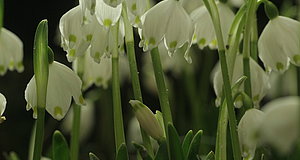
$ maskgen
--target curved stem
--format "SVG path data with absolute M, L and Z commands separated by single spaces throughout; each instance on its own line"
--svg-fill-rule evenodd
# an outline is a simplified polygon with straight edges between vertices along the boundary
M 132 85 L 134 96 L 135 99 L 138 100 L 143 103 L 143 100 L 141 91 L 139 78 L 138 74 L 139 72 L 138 71 L 135 54 L 134 42 L 133 29 L 128 19 L 126 3 L 126 1 L 123 2 L 122 16 L 124 24 L 125 32 L 125 41 L 126 45 L 127 53 L 130 69 L 131 78 L 132 82 Z M 152 157 L 154 156 L 153 149 L 151 143 L 150 138 L 144 130 L 140 127 L 142 137 L 144 145 L 148 152 Z
M 70 151 L 70 156 L 72 160 L 77 160 L 78 158 L 79 149 L 79 145 L 80 127 L 81 110 L 81 106 L 76 104 L 74 104 L 73 107 L 73 121 L 71 134 Z
M 118 35 L 119 21 L 116 25 L 111 28 L 111 32 L 113 32 L 114 44 L 114 46 L 112 52 L 112 80 L 113 108 L 114 127 L 115 141 L 116 153 L 121 145 L 121 144 L 125 143 L 124 128 L 123 123 L 123 119 L 121 103 L 120 87 L 119 78 L 119 62 L 118 43 Z

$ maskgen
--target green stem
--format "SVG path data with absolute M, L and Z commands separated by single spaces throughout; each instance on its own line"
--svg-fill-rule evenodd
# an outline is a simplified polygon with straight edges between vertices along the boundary
M 205 5 L 208 9 L 212 18 L 217 39 L 218 43 L 218 50 L 221 67 L 222 74 L 225 93 L 225 97 L 226 99 L 229 118 L 229 123 L 231 138 L 232 143 L 233 153 L 234 160 L 240 160 L 241 158 L 241 154 L 238 136 L 237 129 L 236 115 L 235 114 L 233 101 L 230 80 L 228 72 L 227 63 L 225 52 L 225 47 L 223 39 L 221 27 L 220 23 L 220 19 L 218 9 L 215 2 L 216 1 L 204 0 Z
M 80 127 L 81 110 L 81 106 L 76 104 L 74 105 L 73 106 L 73 121 L 71 134 L 70 151 L 70 156 L 72 160 L 77 160 L 78 158 L 79 149 L 79 145 Z
M 4 12 L 4 0 L 0 0 L 0 31 L 3 26 Z
M 251 45 L 250 43 L 251 49 L 250 47 L 251 54 L 251 58 L 257 62 L 258 60 L 258 37 L 257 22 L 256 13 L 254 13 L 253 23 L 252 24 L 251 39 Z
M 226 148 L 227 142 L 226 136 L 227 138 L 227 134 L 228 116 L 228 112 L 226 104 L 226 100 L 225 99 L 220 107 L 218 124 L 216 140 L 215 157 L 216 160 L 226 160 L 227 158 L 227 152 Z
M 118 43 L 118 33 L 119 23 L 116 24 L 116 25 L 111 28 L 111 32 L 113 32 L 114 42 L 115 42 L 114 45 L 112 52 L 112 81 L 113 107 L 114 127 L 115 141 L 116 153 L 121 145 L 121 144 L 125 143 L 124 128 L 123 123 L 123 119 L 121 103 L 120 85 L 119 80 L 119 62 Z
M 44 129 L 45 113 L 45 108 L 41 107 L 37 107 L 37 116 L 36 127 L 35 140 L 34 147 L 33 160 L 40 160 L 41 158 L 43 145 Z
M 132 84 L 134 96 L 135 99 L 138 100 L 143 103 L 142 93 L 141 92 L 140 83 L 139 79 L 137 66 L 135 54 L 134 42 L 133 29 L 128 19 L 126 3 L 125 0 L 123 3 L 122 16 L 124 24 L 125 32 L 125 41 L 126 45 L 127 53 L 130 69 Z M 151 143 L 150 138 L 144 130 L 140 127 L 142 137 L 144 145 L 146 148 L 148 152 L 152 157 L 154 156 L 153 149 Z
M 151 50 L 151 57 L 153 65 L 154 72 L 156 81 L 156 83 L 158 90 L 158 94 L 164 121 L 165 129 L 166 133 L 168 129 L 167 130 L 168 123 L 173 123 L 172 120 L 171 110 L 169 102 L 168 93 L 168 91 L 166 87 L 164 77 L 164 73 L 162 67 L 161 61 L 158 48 L 157 47 Z
M 251 39 L 251 34 L 253 23 L 253 21 L 255 21 L 256 4 L 256 0 L 249 0 L 247 5 L 248 5 L 246 17 L 246 21 L 244 34 L 243 49 L 243 66 L 244 74 L 247 78 L 245 81 L 244 86 L 244 90 L 247 95 L 251 98 L 252 98 L 251 81 L 250 59 L 250 55 L 251 55 L 250 51 Z

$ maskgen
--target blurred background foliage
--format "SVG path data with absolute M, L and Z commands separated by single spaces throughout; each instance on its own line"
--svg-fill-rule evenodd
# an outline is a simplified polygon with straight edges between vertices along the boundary
M 6 96 L 7 100 L 7 108 L 4 114 L 7 118 L 6 122 L 0 125 L 0 160 L 4 159 L 4 153 L 8 153 L 12 151 L 16 152 L 21 159 L 27 159 L 28 155 L 29 142 L 34 122 L 32 115 L 32 111 L 25 111 L 26 102 L 24 98 L 24 93 L 26 86 L 33 74 L 33 66 L 32 62 L 34 33 L 37 25 L 42 19 L 48 19 L 49 23 L 49 44 L 54 51 L 56 60 L 65 64 L 71 67 L 71 64 L 67 62 L 64 52 L 57 41 L 58 25 L 60 17 L 70 9 L 79 3 L 74 0 L 52 0 L 40 1 L 34 0 L 30 1 L 10 0 L 5 0 L 5 9 L 4 26 L 18 36 L 23 41 L 24 47 L 24 63 L 25 69 L 23 73 L 11 72 L 7 72 L 4 76 L 0 77 L 0 92 Z M 207 48 L 200 51 L 196 45 L 191 48 L 192 53 L 193 63 L 184 65 L 182 69 L 178 72 L 174 70 L 179 68 L 171 68 L 165 72 L 168 83 L 170 98 L 174 119 L 174 123 L 180 135 L 184 135 L 190 128 L 196 130 L 200 129 L 204 130 L 204 134 L 202 142 L 201 152 L 206 153 L 214 149 L 215 139 L 217 124 L 218 110 L 215 106 L 215 95 L 213 91 L 210 75 L 213 68 L 218 59 L 216 51 L 212 51 Z M 93 123 L 91 131 L 86 139 L 80 144 L 80 159 L 88 159 L 88 153 L 93 152 L 103 159 L 111 160 L 114 154 L 114 148 L 111 88 L 104 89 L 93 86 L 84 93 L 86 99 L 88 96 L 94 100 L 95 108 Z M 139 67 L 144 103 L 154 111 L 159 109 L 159 103 L 155 88 L 156 87 L 144 82 L 150 81 L 154 84 L 154 78 L 150 79 L 143 72 L 144 59 L 147 53 L 142 53 L 142 49 L 136 47 L 137 62 Z M 122 104 L 124 117 L 125 129 L 128 130 L 128 123 L 134 115 L 128 102 L 133 98 L 131 83 L 129 78 L 121 84 Z M 55 120 L 46 113 L 46 118 L 43 155 L 47 155 L 49 149 L 51 145 L 51 138 L 55 129 L 62 129 L 61 122 Z M 289 17 L 296 18 L 297 14 L 296 0 L 272 0 L 280 9 L 280 13 Z M 268 20 L 265 15 L 262 6 L 258 11 L 258 28 L 260 34 Z M 282 92 L 273 96 L 277 97 L 290 93 Z M 135 41 L 137 47 L 139 39 L 136 33 Z M 65 135 L 68 141 L 70 137 L 67 133 Z M 128 131 L 125 131 L 127 137 L 129 138 Z

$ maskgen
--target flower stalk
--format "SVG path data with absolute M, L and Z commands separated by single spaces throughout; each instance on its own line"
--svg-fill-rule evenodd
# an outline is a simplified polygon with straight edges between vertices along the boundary
M 218 50 L 221 66 L 223 80 L 224 86 L 224 91 L 227 104 L 228 113 L 229 119 L 229 123 L 231 138 L 232 143 L 233 153 L 234 160 L 240 160 L 241 158 L 241 153 L 240 149 L 238 136 L 237 129 L 236 115 L 235 114 L 233 101 L 231 87 L 230 79 L 229 77 L 227 63 L 225 52 L 226 52 L 222 34 L 219 15 L 217 6 L 216 5 L 215 1 L 204 0 L 205 6 L 207 7 L 210 14 L 212 18 L 217 39 L 218 45 Z
M 70 158 L 73 160 L 78 160 L 79 146 L 80 127 L 81 110 L 81 106 L 76 104 L 74 104 L 73 107 L 73 119 L 71 135 L 70 150 Z
M 42 149 L 44 132 L 44 122 L 45 116 L 46 98 L 47 93 L 48 75 L 49 71 L 48 52 L 48 24 L 47 20 L 42 20 L 39 24 L 36 31 L 34 43 L 34 72 L 36 80 L 37 98 L 37 106 L 34 106 L 37 113 L 36 132 L 34 149 L 33 160 L 40 160 L 41 158 Z
M 142 93 L 141 92 L 140 83 L 139 79 L 137 66 L 135 54 L 134 43 L 133 29 L 129 21 L 127 13 L 127 8 L 126 1 L 123 2 L 122 16 L 124 24 L 125 32 L 125 41 L 130 70 L 133 91 L 135 100 L 137 100 L 143 103 Z M 144 145 L 150 155 L 154 156 L 153 151 L 153 149 L 151 143 L 150 138 L 144 130 L 140 127 L 141 131 L 141 133 Z
M 1 30 L 3 26 L 4 12 L 4 0 L 0 0 L 0 30 Z
M 114 125 L 115 141 L 116 153 L 121 145 L 121 144 L 125 143 L 123 120 L 121 102 L 120 88 L 119 75 L 119 62 L 118 43 L 118 38 L 119 22 L 117 22 L 117 24 L 111 27 L 111 28 L 113 35 L 114 41 L 114 45 L 112 51 L 112 84 L 113 104 L 113 109 Z

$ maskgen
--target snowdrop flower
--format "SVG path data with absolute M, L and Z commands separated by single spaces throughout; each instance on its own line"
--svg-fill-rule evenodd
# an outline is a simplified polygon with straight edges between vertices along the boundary
M 199 48 L 202 49 L 207 46 L 208 46 L 212 49 L 218 48 L 217 47 L 217 42 L 213 24 L 211 18 L 211 17 L 206 7 L 204 5 L 194 10 L 191 14 L 191 19 L 192 19 L 195 26 L 195 31 L 193 37 L 193 44 L 198 44 Z M 229 7 L 229 6 L 223 3 L 219 2 L 217 2 L 217 6 L 220 14 L 220 22 L 223 35 L 224 42 L 227 42 L 228 34 L 229 31 L 234 18 L 234 14 L 232 10 Z
M 270 87 L 269 81 L 269 77 L 267 73 L 252 59 L 250 59 L 251 80 L 252 98 L 252 100 L 255 106 L 258 107 L 259 103 L 266 94 L 268 90 Z M 219 106 L 220 104 L 219 100 L 221 99 L 223 85 L 223 81 L 222 77 L 221 70 L 219 63 L 215 66 L 215 68 L 213 74 L 213 80 L 214 90 L 217 96 L 216 105 Z M 234 65 L 234 69 L 231 84 L 233 85 L 237 80 L 243 76 L 243 56 L 239 54 L 236 58 L 235 64 Z M 241 107 L 242 102 L 236 101 L 235 103 L 236 107 Z M 242 87 L 241 90 L 243 90 Z
M 134 27 L 142 28 L 141 27 L 141 18 L 143 14 L 147 11 L 148 7 L 148 5 L 146 1 L 144 0 L 126 0 L 127 7 L 128 9 L 127 11 L 129 20 Z
M 112 7 L 116 7 L 122 3 L 124 1 L 122 0 L 103 0 L 105 3 Z M 98 1 L 99 1 L 100 0 L 98 0 Z
M 286 17 L 278 16 L 270 20 L 264 29 L 258 41 L 258 49 L 260 58 L 263 62 L 267 70 L 269 71 L 273 70 L 283 72 L 287 70 L 290 62 L 300 67 L 300 44 L 299 46 L 300 38 L 300 22 Z
M 165 0 L 160 2 L 146 12 L 142 18 L 142 41 L 140 42 L 140 46 L 143 46 L 143 50 L 146 51 L 150 50 L 158 46 L 163 39 L 165 44 L 165 45 L 168 50 L 169 55 L 172 55 L 177 49 L 182 47 L 187 43 L 186 52 L 190 46 L 193 32 L 193 25 L 191 20 L 189 16 L 181 5 L 180 2 L 172 0 Z M 185 57 L 190 63 L 191 60 L 188 54 L 186 54 Z
M 13 33 L 6 29 L 2 27 L 0 30 L 0 75 L 4 75 L 6 73 L 7 69 L 11 70 L 15 69 L 19 72 L 22 72 L 24 69 L 23 62 L 22 64 L 23 56 L 23 44 L 21 40 Z
M 96 63 L 90 55 L 86 55 L 86 54 L 81 57 L 77 59 L 73 62 L 73 67 L 75 71 L 75 72 L 79 73 L 78 70 L 80 70 L 79 67 L 82 67 L 82 73 L 83 89 L 87 89 L 89 87 L 93 84 L 95 84 L 98 86 L 102 86 L 103 88 L 107 88 L 108 86 L 108 82 L 111 78 L 112 77 L 112 73 L 111 58 L 104 55 L 101 59 L 100 63 Z M 89 52 L 89 48 L 88 51 L 86 52 Z M 78 64 L 81 63 L 83 64 Z
M 254 109 L 247 110 L 241 119 L 238 125 L 238 132 L 240 145 L 241 147 L 242 155 L 245 159 L 249 159 L 250 160 L 254 158 L 257 142 L 257 136 L 256 134 L 260 124 L 262 121 L 264 114 L 262 111 L 252 108 Z
M 300 101 L 299 97 L 283 97 L 285 98 L 280 98 L 272 101 L 268 103 L 263 107 L 263 111 L 265 114 L 260 127 L 259 135 L 262 141 L 271 145 L 281 153 L 284 154 L 288 153 L 290 151 L 297 141 L 299 133 L 299 117 Z
M 3 94 L 0 93 L 0 124 L 6 119 L 4 118 L 6 117 L 2 116 L 6 108 L 6 103 L 7 103 L 6 99 Z
M 80 17 L 83 17 L 81 6 L 76 6 L 61 17 L 59 24 L 59 29 L 60 29 L 62 45 L 63 49 L 67 52 L 67 57 L 69 62 L 73 61 L 76 57 L 81 56 L 83 55 L 89 46 L 93 36 L 94 28 L 93 30 L 94 24 L 92 23 L 84 24 L 83 19 Z
M 62 119 L 68 111 L 71 103 L 72 97 L 77 104 L 84 105 L 85 103 L 81 93 L 81 89 L 82 83 L 80 79 L 71 69 L 64 65 L 55 61 L 51 64 L 49 64 L 49 73 L 47 90 L 46 105 L 46 110 L 50 113 L 52 117 L 58 120 Z M 36 86 L 35 78 L 34 75 L 28 84 L 25 93 L 25 98 L 27 102 L 26 110 L 33 109 L 33 117 L 37 119 L 37 115 L 36 111 L 37 107 Z
M 109 1 L 120 2 L 120 0 L 96 0 L 95 14 L 98 21 L 101 25 L 107 28 L 111 27 L 109 26 L 114 26 L 118 21 L 120 18 L 122 10 L 122 4 L 119 3 L 119 4 L 113 7 L 105 3 L 105 2 Z

